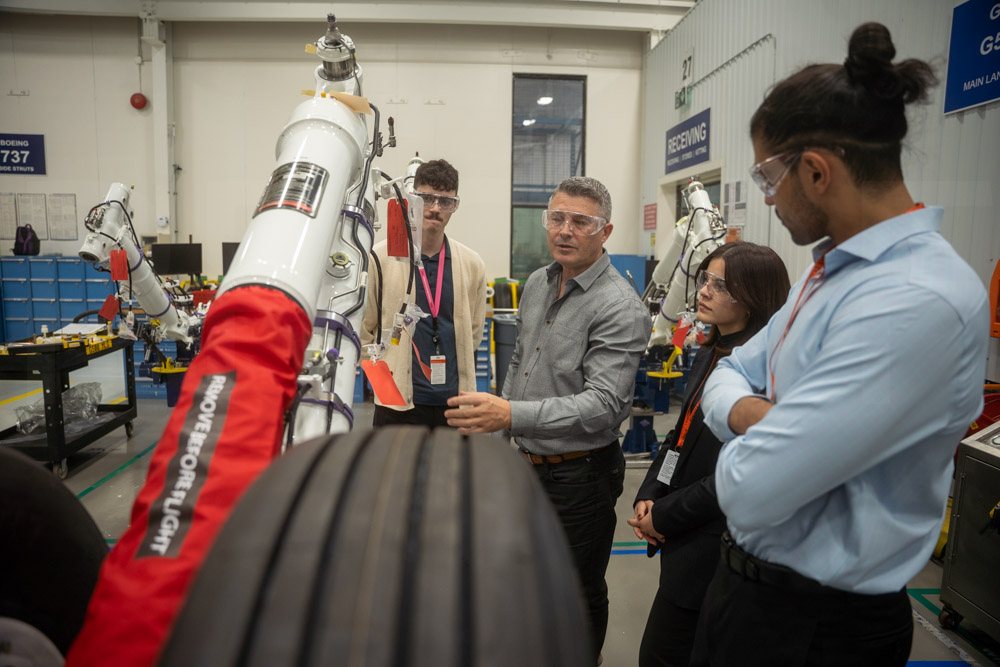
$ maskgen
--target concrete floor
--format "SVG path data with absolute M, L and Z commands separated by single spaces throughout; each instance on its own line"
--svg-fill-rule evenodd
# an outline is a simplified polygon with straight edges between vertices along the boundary
M 140 399 L 133 437 L 127 439 L 123 429 L 118 429 L 69 458 L 70 471 L 65 483 L 78 497 L 94 518 L 111 546 L 127 526 L 131 504 L 144 480 L 151 453 L 171 412 L 163 399 Z M 619 524 L 607 576 L 611 599 L 610 622 L 603 654 L 605 667 L 627 667 L 636 665 L 639 645 L 658 578 L 658 560 L 645 557 L 645 548 L 624 521 L 631 516 L 631 502 L 648 466 L 648 461 L 629 461 L 623 494 L 618 503 Z M 978 665 L 984 667 L 1000 663 L 1000 646 L 965 623 L 955 632 L 940 628 L 937 619 L 942 568 L 932 561 L 911 583 L 910 590 L 915 626 L 911 664 L 931 663 L 938 665 Z M 120 361 L 110 359 L 73 373 L 73 382 L 101 381 L 106 402 L 124 394 L 124 382 L 120 374 Z M 38 399 L 31 383 L 0 382 L 0 429 L 12 425 L 15 405 Z M 660 438 L 668 431 L 677 416 L 669 414 L 656 416 L 653 423 Z M 355 406 L 359 424 L 370 424 L 372 405 L 367 403 Z

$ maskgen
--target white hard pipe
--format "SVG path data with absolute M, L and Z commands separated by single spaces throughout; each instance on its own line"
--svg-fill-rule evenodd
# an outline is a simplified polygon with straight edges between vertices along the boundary
M 133 297 L 150 317 L 156 318 L 161 324 L 160 333 L 171 338 L 191 342 L 186 317 L 181 316 L 173 305 L 149 264 L 136 246 L 124 212 L 129 206 L 131 188 L 117 182 L 111 185 L 105 199 L 105 208 L 98 232 L 88 234 L 79 254 L 86 259 L 96 259 L 98 264 L 109 260 L 111 250 L 119 247 L 125 250 L 130 271 L 128 284 L 122 282 L 118 294 L 124 298 Z M 121 202 L 121 206 L 109 202 Z
M 300 403 L 295 415 L 294 439 L 296 444 L 324 434 L 347 433 L 353 424 L 339 411 L 334 410 L 329 428 L 327 428 L 328 409 L 324 402 L 330 399 L 328 392 L 329 381 L 322 381 L 321 387 L 311 386 Z M 342 335 L 338 347 L 339 358 L 333 392 L 347 408 L 353 409 L 353 401 L 356 378 L 355 374 L 360 352 L 353 341 L 346 335 Z M 326 336 L 323 329 L 315 326 L 308 350 L 316 351 L 323 355 L 333 346 L 336 338 L 332 330 Z M 363 314 L 363 307 L 359 313 Z
M 315 316 L 317 299 L 348 188 L 360 178 L 364 158 L 367 132 L 361 116 L 333 98 L 313 97 L 296 108 L 278 140 L 276 150 L 277 166 L 298 162 L 306 162 L 320 166 L 328 172 L 328 178 L 314 218 L 295 210 L 280 208 L 265 211 L 253 218 L 230 268 L 219 290 L 220 294 L 240 285 L 264 285 L 283 290 L 295 299 L 311 318 Z
M 687 276 L 684 271 L 694 272 L 705 257 L 719 246 L 719 242 L 709 240 L 712 236 L 709 213 L 713 208 L 710 198 L 700 183 L 692 182 L 687 189 L 690 212 L 688 219 L 679 221 L 675 228 L 672 245 L 654 271 L 654 280 L 661 282 L 672 278 L 654 323 L 654 330 L 648 346 L 665 344 L 671 335 L 671 329 L 695 293 L 694 276 Z M 686 241 L 685 257 L 680 257 L 681 248 L 685 246 Z M 680 261 L 684 266 L 677 266 Z

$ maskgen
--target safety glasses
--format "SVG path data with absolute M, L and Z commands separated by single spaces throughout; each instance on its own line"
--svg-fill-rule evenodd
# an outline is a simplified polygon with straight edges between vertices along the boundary
M 460 200 L 458 196 L 452 196 L 440 195 L 431 193 L 415 192 L 415 194 L 423 199 L 425 209 L 433 208 L 435 205 L 443 212 L 454 212 L 458 207 Z
M 567 223 L 574 234 L 593 235 L 602 230 L 607 223 L 606 218 L 574 212 L 561 210 L 544 210 L 542 218 L 542 224 L 548 231 L 560 231 Z
M 767 197 L 773 197 L 779 186 L 801 155 L 808 148 L 800 148 L 782 152 L 772 156 L 752 166 L 749 171 L 751 178 Z
M 696 277 L 696 287 L 699 292 L 708 287 L 707 294 L 711 299 L 716 295 L 723 299 L 728 299 L 732 304 L 736 302 L 728 290 L 725 279 L 711 272 L 705 270 L 698 273 Z

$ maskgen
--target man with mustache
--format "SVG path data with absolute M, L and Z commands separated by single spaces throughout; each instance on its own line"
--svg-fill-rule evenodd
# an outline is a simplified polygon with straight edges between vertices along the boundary
M 543 215 L 549 249 L 555 261 L 531 274 L 522 291 L 517 318 L 518 337 L 500 398 L 487 393 L 463 393 L 449 400 L 448 423 L 464 433 L 506 431 L 532 465 L 560 518 L 581 583 L 590 621 L 592 656 L 599 659 L 608 623 L 608 598 L 605 578 L 616 522 L 615 503 L 623 488 L 625 464 L 619 441 L 619 427 L 627 417 L 632 401 L 637 367 L 652 330 L 651 318 L 635 291 L 612 266 L 603 245 L 612 232 L 610 195 L 604 185 L 591 177 L 570 177 L 559 185 Z
M 445 235 L 445 229 L 459 204 L 457 170 L 445 160 L 439 158 L 420 165 L 415 173 L 414 190 L 424 201 L 421 251 L 423 268 L 416 275 L 408 293 L 409 263 L 389 260 L 386 240 L 376 244 L 372 251 L 377 257 L 382 271 L 381 302 L 383 326 L 390 326 L 403 301 L 416 304 L 427 316 L 418 320 L 411 339 L 404 334 L 398 345 L 388 345 L 384 357 L 406 404 L 402 406 L 382 406 L 377 397 L 373 425 L 406 424 L 448 426 L 444 414 L 447 399 L 461 391 L 475 391 L 475 352 L 483 333 L 486 299 L 485 263 L 476 252 Z M 362 328 L 362 344 L 373 342 L 378 324 L 376 301 L 380 286 L 378 273 L 373 271 L 370 278 L 367 306 Z

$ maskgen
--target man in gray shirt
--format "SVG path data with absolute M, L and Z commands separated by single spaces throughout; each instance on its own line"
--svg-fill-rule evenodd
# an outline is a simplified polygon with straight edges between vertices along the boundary
M 590 616 L 593 656 L 600 656 L 609 617 L 605 576 L 616 524 L 615 503 L 623 488 L 625 461 L 619 444 L 620 426 L 627 417 L 632 402 L 637 366 L 652 330 L 651 320 L 634 289 L 612 266 L 603 245 L 612 232 L 610 195 L 601 182 L 585 177 L 571 177 L 559 185 L 542 217 L 554 263 L 531 274 L 522 291 L 517 318 L 517 341 L 500 398 L 488 393 L 465 393 L 449 399 L 448 423 L 463 433 L 506 431 L 531 463 L 560 518 L 574 558 Z

